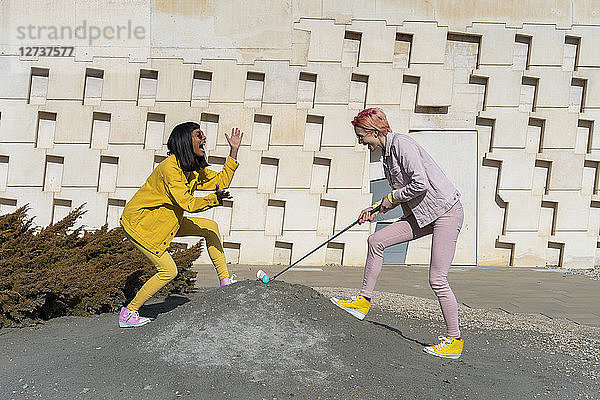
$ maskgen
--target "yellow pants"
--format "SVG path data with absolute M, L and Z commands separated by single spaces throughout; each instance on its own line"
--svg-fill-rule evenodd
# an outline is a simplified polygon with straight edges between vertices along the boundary
M 216 269 L 219 280 L 224 278 L 229 277 L 224 254 L 217 223 L 209 219 L 192 217 L 190 218 L 184 218 L 180 227 L 175 237 L 196 236 L 201 236 L 205 238 L 207 249 L 212 262 Z M 158 272 L 147 281 L 138 292 L 127 308 L 133 311 L 137 311 L 146 301 L 169 282 L 177 276 L 177 268 L 173 259 L 167 251 L 160 257 L 147 250 L 126 233 L 125 233 L 130 240 L 156 267 Z

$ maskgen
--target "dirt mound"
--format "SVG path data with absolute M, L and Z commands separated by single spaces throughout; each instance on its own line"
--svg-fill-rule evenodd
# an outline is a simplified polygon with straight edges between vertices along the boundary
M 311 394 L 311 387 L 321 393 L 329 387 L 335 388 L 333 393 L 343 392 L 353 397 L 359 391 L 375 398 L 393 389 L 371 379 L 372 360 L 364 354 L 368 348 L 392 345 L 398 346 L 398 336 L 368 323 L 362 323 L 334 306 L 328 299 L 311 288 L 279 281 L 267 285 L 254 281 L 243 281 L 226 288 L 211 290 L 169 313 L 168 318 L 159 318 L 147 327 L 148 340 L 141 344 L 141 351 L 155 353 L 172 366 L 213 374 L 232 383 L 232 387 L 243 387 L 244 382 L 248 383 L 248 390 L 272 387 L 275 395 L 287 390 L 289 395 Z M 393 368 L 396 362 L 390 352 L 389 366 Z
M 230 366 L 247 375 L 252 382 L 267 382 L 294 377 L 303 382 L 321 382 L 331 375 L 348 371 L 337 354 L 331 351 L 331 343 L 345 339 L 348 323 L 344 318 L 335 318 L 330 302 L 311 288 L 279 282 L 268 285 L 251 281 L 243 281 L 224 290 L 214 290 L 172 312 L 167 320 L 157 320 L 152 326 L 154 338 L 142 345 L 151 352 L 157 351 L 165 361 L 179 365 L 212 369 L 216 367 Z

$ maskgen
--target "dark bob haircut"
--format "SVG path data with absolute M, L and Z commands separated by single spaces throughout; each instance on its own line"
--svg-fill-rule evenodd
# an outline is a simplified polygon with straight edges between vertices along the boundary
M 174 154 L 184 172 L 197 171 L 208 166 L 208 163 L 205 157 L 199 157 L 193 153 L 191 133 L 195 130 L 200 128 L 199 124 L 195 122 L 186 122 L 178 125 L 172 130 L 167 143 L 168 150 L 167 155 Z

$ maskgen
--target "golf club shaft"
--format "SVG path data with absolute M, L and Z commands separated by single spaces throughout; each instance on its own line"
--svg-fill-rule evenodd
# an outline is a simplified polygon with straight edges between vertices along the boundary
M 351 228 L 359 222 L 358 218 L 357 220 L 342 230 L 310 252 L 295 262 L 278 273 L 270 279 L 273 280 L 297 264 L 301 261 L 309 256 L 329 242 L 331 241 L 343 233 Z M 371 212 L 378 212 L 381 206 L 376 206 Z
M 304 259 L 312 254 L 323 246 L 343 233 L 358 223 L 358 220 L 357 220 L 335 235 L 320 245 L 309 253 L 304 256 L 272 277 L 272 281 L 274 279 L 285 272 L 292 267 L 297 264 Z

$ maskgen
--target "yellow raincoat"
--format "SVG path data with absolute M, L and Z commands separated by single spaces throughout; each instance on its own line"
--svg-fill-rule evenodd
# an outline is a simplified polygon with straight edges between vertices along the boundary
M 175 156 L 171 154 L 157 166 L 143 185 L 126 205 L 120 220 L 122 226 L 129 235 L 150 252 L 160 257 L 165 251 L 181 226 L 184 211 L 192 212 L 201 212 L 220 204 L 215 193 L 203 197 L 193 197 L 194 190 L 214 191 L 217 183 L 221 189 L 228 188 L 239 163 L 230 157 L 227 158 L 222 170 L 218 173 L 206 168 L 192 172 L 188 181 Z

